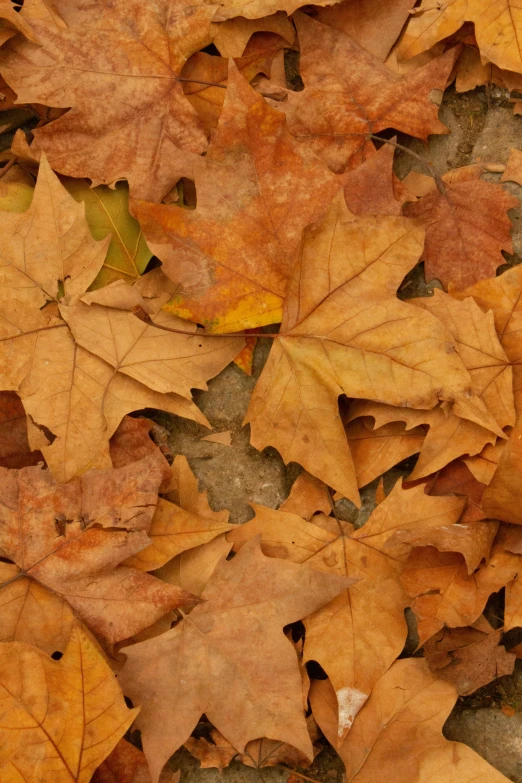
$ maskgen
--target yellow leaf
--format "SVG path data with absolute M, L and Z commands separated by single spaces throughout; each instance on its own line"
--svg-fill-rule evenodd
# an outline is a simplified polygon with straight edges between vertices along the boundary
M 41 783 L 88 783 L 97 767 L 112 750 L 137 715 L 138 709 L 127 709 L 117 681 L 102 657 L 84 633 L 77 626 L 73 631 L 65 652 L 60 661 L 54 661 L 37 648 L 21 642 L 4 643 L 0 645 L 0 700 L 2 719 L 0 730 L 0 778 L 3 783 L 18 783 L 33 781 Z

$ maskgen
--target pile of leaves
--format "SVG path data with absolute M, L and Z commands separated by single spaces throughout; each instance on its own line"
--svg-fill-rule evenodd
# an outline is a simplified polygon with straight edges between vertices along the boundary
M 522 16 L 514 0 L 456 2 L 351 0 L 303 6 L 296 0 L 27 0 L 20 5 L 1 0 L 0 347 L 0 774 L 1 783 L 132 783 L 174 779 L 168 760 L 183 745 L 206 767 L 224 768 L 234 759 L 250 766 L 308 767 L 328 740 L 345 763 L 348 783 L 506 781 L 469 747 L 445 740 L 440 729 L 456 700 L 512 670 L 520 648 L 506 651 L 503 634 L 522 625 L 522 265 L 504 263 L 512 248 L 509 212 L 519 201 L 484 173 L 500 170 L 481 161 L 438 175 L 408 141 L 448 132 L 438 117 L 437 99 L 454 81 L 459 92 L 491 83 L 516 91 L 522 87 Z M 233 361 L 248 374 L 258 339 L 271 340 L 270 355 L 252 393 L 246 419 L 255 449 L 273 448 L 303 469 L 281 509 L 254 506 L 254 518 L 239 526 L 211 508 L 184 456 L 170 452 L 166 432 L 142 413 L 151 408 L 210 426 L 191 396 Z M 414 454 L 418 456 L 410 476 L 376 492 L 376 508 L 359 528 L 341 518 L 341 498 L 360 505 L 359 490 Z M 404 300 L 403 281 L 424 272 L 430 295 Z M 522 183 L 522 151 L 513 150 L 501 180 Z M 392 171 L 397 148 L 417 165 L 401 182 Z M 416 621 L 418 639 L 405 656 L 407 609 Z M 495 594 L 496 618 L 483 612 Z M 203 715 L 210 733 L 195 731 Z

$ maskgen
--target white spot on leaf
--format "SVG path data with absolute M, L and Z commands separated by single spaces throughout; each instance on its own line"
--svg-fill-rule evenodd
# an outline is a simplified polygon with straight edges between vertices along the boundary
M 336 691 L 336 693 L 339 709 L 339 719 L 338 734 L 341 738 L 347 729 L 351 728 L 353 722 L 357 714 L 367 699 L 367 695 L 355 688 L 345 687 Z

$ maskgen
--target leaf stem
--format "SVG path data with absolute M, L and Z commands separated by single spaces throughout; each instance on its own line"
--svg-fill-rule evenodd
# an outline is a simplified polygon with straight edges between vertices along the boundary
M 132 313 L 138 318 L 145 323 L 156 328 L 173 333 L 178 334 L 195 337 L 201 336 L 214 338 L 233 337 L 242 337 L 249 338 L 253 337 L 264 338 L 269 338 L 273 339 L 285 336 L 284 334 L 276 333 L 263 333 L 253 334 L 246 332 L 216 333 L 211 333 L 204 331 L 189 332 L 182 330 L 158 324 L 152 320 L 142 307 L 139 305 L 133 308 Z
M 214 87 L 225 89 L 228 88 L 226 84 L 215 83 L 196 79 L 185 78 L 183 77 L 178 77 L 178 81 L 183 82 L 190 83 L 194 83 Z

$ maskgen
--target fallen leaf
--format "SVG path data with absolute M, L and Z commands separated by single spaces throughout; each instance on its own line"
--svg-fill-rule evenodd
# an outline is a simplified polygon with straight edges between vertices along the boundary
M 431 477 L 419 480 L 425 485 L 427 494 L 434 495 L 447 495 L 453 493 L 466 496 L 466 504 L 459 520 L 459 524 L 468 524 L 488 519 L 482 508 L 482 497 L 487 484 L 477 480 L 468 466 L 469 459 L 457 459 L 450 463 Z
M 518 32 L 522 19 L 516 0 L 468 0 L 445 0 L 441 3 L 434 4 L 429 0 L 423 0 L 409 21 L 400 43 L 399 55 L 406 60 L 430 48 L 435 43 L 455 33 L 465 21 L 474 22 L 476 38 L 483 60 L 495 63 L 498 67 L 517 72 L 522 72 L 522 51 L 519 41 Z
M 27 418 L 22 404 L 18 396 L 13 392 L 0 392 L 0 467 L 16 469 L 43 462 L 43 455 L 38 451 L 32 451 L 29 446 L 27 431 Z
M 282 303 L 299 248 L 303 227 L 321 216 L 339 186 L 336 180 L 312 152 L 299 146 L 288 131 L 284 117 L 266 104 L 239 74 L 235 65 L 231 63 L 224 107 L 208 153 L 194 172 L 199 203 L 194 211 L 172 206 L 139 203 L 134 209 L 151 249 L 163 261 L 163 270 L 178 286 L 176 294 L 167 309 L 174 314 L 196 321 L 215 331 L 231 331 L 274 323 L 280 320 Z
M 419 224 L 403 217 L 352 217 L 339 196 L 332 204 L 323 223 L 306 230 L 286 301 L 280 339 L 276 340 L 253 394 L 244 422 L 251 424 L 251 443 L 260 450 L 270 445 L 277 449 L 286 462 L 294 461 L 354 502 L 358 501 L 357 481 L 338 407 L 338 395 L 384 401 L 396 406 L 430 409 L 440 400 L 455 401 L 453 412 L 503 436 L 482 401 L 469 395 L 470 378 L 446 329 L 436 317 L 396 298 L 396 289 L 418 258 L 424 232 Z
M 484 617 L 473 626 L 442 630 L 424 643 L 424 654 L 431 671 L 437 676 L 454 684 L 460 695 L 467 696 L 499 677 L 511 674 L 513 670 L 516 656 L 507 652 L 500 642 L 503 631 L 493 629 Z
M 414 0 L 390 0 L 386 5 L 386 13 L 383 15 L 383 7 L 380 0 L 360 0 L 355 3 L 350 0 L 345 0 L 324 8 L 315 9 L 317 20 L 348 35 L 360 46 L 384 62 L 409 16 L 410 9 L 414 6 Z
M 4 643 L 0 645 L 0 688 L 3 720 L 1 729 L 0 774 L 7 783 L 24 780 L 88 783 L 97 767 L 110 752 L 134 720 L 139 710 L 127 708 L 115 677 L 96 648 L 79 627 L 75 626 L 62 658 L 56 662 L 36 648 L 20 642 Z
M 520 557 L 504 550 L 503 546 L 494 546 L 489 562 L 470 575 L 465 560 L 461 553 L 449 552 L 439 552 L 433 547 L 423 547 L 413 550 L 401 573 L 401 582 L 412 601 L 410 605 L 416 615 L 419 638 L 419 646 L 445 626 L 453 627 L 472 625 L 481 614 L 490 595 L 499 590 L 515 578 L 521 567 Z
M 110 441 L 110 458 L 114 468 L 124 467 L 151 455 L 157 455 L 159 449 L 150 436 L 151 432 L 156 425 L 150 420 L 142 417 L 136 418 L 125 415 Z M 168 491 L 171 479 L 171 470 L 166 458 L 163 464 L 163 480 L 159 492 Z
M 392 170 L 395 149 L 390 145 L 384 143 L 380 150 L 369 157 L 354 169 L 345 173 L 344 179 L 345 187 L 344 193 L 347 206 L 352 213 L 363 216 L 372 214 L 391 215 L 401 215 L 401 202 L 397 199 L 394 187 L 394 176 Z
M 297 478 L 292 486 L 289 496 L 281 506 L 280 511 L 296 514 L 305 519 L 310 520 L 316 512 L 330 513 L 332 509 L 332 500 L 327 487 L 324 483 L 305 471 L 303 471 Z
M 233 545 L 225 539 L 225 534 L 221 534 L 205 544 L 185 551 L 172 559 L 154 573 L 156 577 L 170 584 L 175 585 L 199 598 L 208 583 L 218 563 L 228 555 Z M 191 611 L 188 606 L 186 612 Z
M 247 329 L 246 333 L 253 335 L 245 338 L 245 346 L 238 355 L 234 358 L 234 362 L 246 375 L 251 376 L 253 371 L 253 365 L 255 349 L 258 341 L 256 334 L 261 334 L 263 330 L 261 328 Z
M 412 658 L 396 661 L 377 683 L 368 701 L 342 744 L 338 743 L 336 728 L 336 702 L 334 689 L 327 680 L 313 681 L 310 698 L 314 716 L 323 732 L 342 758 L 346 768 L 347 783 L 373 783 L 383 777 L 391 783 L 495 783 L 508 783 L 506 778 L 466 745 L 446 740 L 442 734 L 442 727 L 456 700 L 457 694 L 454 686 L 434 676 L 429 670 L 425 661 Z
M 282 627 L 306 616 L 327 602 L 349 584 L 347 578 L 323 574 L 293 563 L 266 558 L 262 553 L 258 542 L 250 542 L 232 561 L 220 561 L 202 595 L 204 602 L 195 607 L 188 618 L 163 635 L 125 649 L 128 659 L 119 677 L 123 689 L 133 701 L 142 705 L 139 723 L 144 748 L 154 782 L 171 754 L 187 740 L 202 714 L 241 752 L 250 740 L 263 736 L 287 742 L 311 758 L 312 746 L 306 727 L 303 709 L 301 677 L 295 650 L 281 632 Z M 196 680 L 200 684 L 196 690 L 192 685 Z
M 92 778 L 92 783 L 151 783 L 151 780 L 144 754 L 125 739 L 121 739 L 109 755 L 97 769 Z
M 197 738 L 191 737 L 184 743 L 184 747 L 199 761 L 202 769 L 213 768 L 217 768 L 220 772 L 231 763 L 237 754 L 236 750 L 220 732 L 215 729 L 210 730 L 211 743 L 203 737 Z
M 110 240 L 103 266 L 92 284 L 90 288 L 100 288 L 118 279 L 124 279 L 132 283 L 143 274 L 152 255 L 146 244 L 139 224 L 129 212 L 128 195 L 128 188 L 125 183 L 119 182 L 113 189 L 106 186 L 91 187 L 84 179 L 63 178 L 62 183 L 75 200 L 85 204 L 85 216 L 92 236 L 98 240 L 104 239 L 110 234 Z
M 444 192 L 436 191 L 427 194 L 420 201 L 408 203 L 404 208 L 404 213 L 412 217 L 423 218 L 428 222 L 423 256 L 427 281 L 437 277 L 446 288 L 450 282 L 460 289 L 467 287 L 484 278 L 495 275 L 497 267 L 506 262 L 500 251 L 514 252 L 510 233 L 511 221 L 507 214 L 508 210 L 519 206 L 518 199 L 506 192 L 500 185 L 478 179 L 482 171 L 481 166 L 469 166 L 449 172 L 442 177 Z
M 124 468 L 104 471 L 92 471 L 64 485 L 55 483 L 47 470 L 30 466 L 17 472 L 0 469 L 1 493 L 0 512 L 2 519 L 0 549 L 2 556 L 16 564 L 1 563 L 2 576 L 5 580 L 0 586 L 0 597 L 4 608 L 2 639 L 33 639 L 52 652 L 57 639 L 63 639 L 64 629 L 70 621 L 69 605 L 77 616 L 99 637 L 111 644 L 128 637 L 151 624 L 169 611 L 195 599 L 185 592 L 120 563 L 146 547 L 150 541 L 148 535 L 157 500 L 157 491 L 162 478 L 162 466 L 157 456 L 151 456 Z
M 217 23 L 212 28 L 212 35 L 214 44 L 223 58 L 234 58 L 242 56 L 252 35 L 258 32 L 268 32 L 281 36 L 289 44 L 293 44 L 295 37 L 295 32 L 291 22 L 286 14 L 281 10 L 273 14 L 259 19 L 248 19 L 241 16 Z
M 365 486 L 403 460 L 421 451 L 426 435 L 425 429 L 419 426 L 409 427 L 403 422 L 393 422 L 372 428 L 372 416 L 365 416 L 350 421 L 344 426 L 359 488 Z M 355 402 L 354 415 L 357 411 L 357 402 Z
M 288 117 L 290 130 L 300 141 L 309 144 L 325 161 L 334 172 L 341 172 L 362 162 L 373 145 L 368 136 L 390 127 L 422 139 L 433 133 L 447 133 L 447 128 L 437 119 L 438 107 L 430 101 L 429 94 L 434 88 L 444 89 L 459 49 L 452 50 L 403 78 L 394 74 L 377 59 L 362 49 L 346 35 L 299 12 L 294 15 L 301 50 L 300 69 L 305 87 L 301 92 L 288 92 L 284 109 Z
M 516 710 L 510 705 L 506 704 L 502 704 L 501 709 L 501 710 L 505 715 L 509 717 L 513 717 L 516 713 Z
M 125 414 L 136 409 L 155 407 L 209 424 L 191 401 L 191 388 L 206 388 L 205 380 L 216 374 L 236 355 L 242 344 L 241 339 L 211 340 L 197 335 L 195 327 L 163 314 L 156 317 L 159 322 L 182 329 L 188 335 L 170 334 L 142 322 L 129 312 L 119 310 L 122 284 L 88 294 L 89 305 L 78 300 L 102 267 L 108 241 L 97 242 L 91 237 L 84 215 L 84 207 L 76 202 L 58 181 L 46 161 L 42 162 L 32 204 L 24 214 L 0 212 L 2 232 L 2 272 L 0 338 L 0 388 L 18 390 L 27 412 L 37 424 L 46 427 L 54 438 L 42 451 L 49 466 L 58 478 L 64 481 L 91 467 L 109 467 L 108 441 Z
M 393 534 L 399 529 L 417 531 L 453 527 L 461 512 L 464 499 L 454 497 L 436 498 L 425 495 L 422 487 L 403 491 L 399 481 L 384 501 L 377 506 L 364 526 L 356 531 L 351 524 L 319 515 L 310 523 L 295 515 L 254 505 L 256 517 L 226 534 L 236 550 L 253 537 L 261 534 L 262 549 L 270 556 L 290 559 L 328 573 L 341 574 L 359 580 L 324 607 L 304 620 L 306 630 L 304 660 L 316 660 L 332 680 L 339 703 L 339 736 L 344 736 L 378 679 L 402 651 L 407 633 L 404 610 L 408 602 L 398 579 L 404 560 L 408 557 L 409 547 L 401 543 L 394 544 Z
M 510 181 L 515 182 L 520 185 L 522 185 L 522 151 L 521 151 L 512 147 L 504 173 L 502 174 L 501 181 Z
M 300 0 L 219 0 L 219 8 L 214 17 L 214 21 L 221 21 L 240 16 L 249 19 L 255 19 L 271 15 L 282 10 L 289 16 L 298 8 L 305 4 Z M 329 5 L 336 0 L 318 0 L 315 4 L 320 6 Z
M 228 431 L 218 432 L 204 437 L 200 440 L 221 444 L 219 445 L 230 446 L 231 444 L 231 432 L 229 429 Z
M 19 36 L 7 42 L 0 52 L 0 71 L 22 103 L 37 103 L 71 109 L 64 116 L 35 131 L 32 154 L 46 153 L 53 168 L 65 175 L 78 178 L 88 177 L 95 184 L 111 184 L 124 177 L 128 180 L 132 197 L 161 200 L 190 165 L 191 154 L 204 151 L 207 143 L 195 112 L 183 94 L 180 72 L 188 56 L 211 43 L 210 25 L 216 7 L 196 0 L 180 4 L 174 11 L 165 0 L 156 0 L 144 16 L 139 0 L 108 5 L 99 0 L 86 11 L 83 7 L 58 0 L 54 8 L 65 24 L 41 20 L 26 12 L 24 18 L 39 42 L 35 44 Z M 110 100 L 99 101 L 100 94 L 111 95 Z

